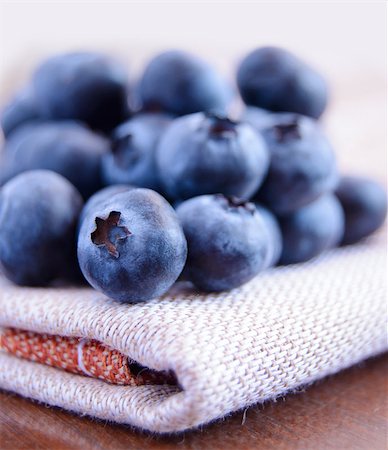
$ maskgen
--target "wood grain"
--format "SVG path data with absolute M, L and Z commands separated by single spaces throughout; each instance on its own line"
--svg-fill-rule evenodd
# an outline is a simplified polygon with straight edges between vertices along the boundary
M 154 436 L 136 431 L 126 427 L 76 416 L 56 408 L 47 407 L 6 392 L 0 392 L 0 446 L 1 450 L 44 449 L 76 450 L 125 449 L 213 449 L 264 450 L 268 449 L 361 450 L 384 450 L 388 448 L 388 354 L 371 360 L 314 384 L 301 392 L 287 396 L 277 401 L 255 406 L 234 414 L 228 418 L 198 430 L 172 436 Z

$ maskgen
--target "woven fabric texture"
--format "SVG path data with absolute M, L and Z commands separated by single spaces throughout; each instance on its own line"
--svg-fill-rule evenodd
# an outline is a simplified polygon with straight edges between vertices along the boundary
M 120 386 L 22 359 L 4 352 L 0 352 L 0 387 L 54 405 L 80 413 L 132 425 L 156 432 L 174 432 L 198 426 L 254 403 L 273 398 L 387 350 L 386 261 L 386 247 L 381 234 L 355 247 L 338 249 L 310 263 L 270 270 L 240 288 L 227 293 L 204 295 L 193 292 L 184 286 L 176 287 L 165 297 L 144 304 L 126 305 L 115 303 L 89 288 L 35 289 L 14 287 L 2 279 L 0 301 L 0 327 L 13 327 L 45 333 L 96 340 L 126 355 L 140 364 L 158 371 L 173 370 L 178 380 L 179 386 Z

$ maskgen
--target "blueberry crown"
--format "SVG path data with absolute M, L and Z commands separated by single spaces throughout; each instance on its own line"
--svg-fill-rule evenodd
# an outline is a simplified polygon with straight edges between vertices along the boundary
M 274 129 L 274 133 L 276 138 L 278 142 L 282 142 L 293 139 L 301 139 L 301 131 L 300 122 L 296 116 L 291 122 L 284 124 L 275 125 L 273 129 Z
M 206 112 L 206 117 L 210 122 L 209 127 L 209 131 L 211 135 L 216 136 L 223 136 L 231 133 L 236 134 L 236 129 L 239 123 L 230 119 L 226 115 L 222 115 L 214 112 Z
M 116 258 L 120 257 L 117 247 L 118 242 L 127 238 L 132 233 L 124 226 L 120 226 L 118 225 L 121 215 L 121 213 L 117 211 L 111 211 L 106 219 L 98 217 L 95 218 L 96 228 L 91 234 L 91 239 L 94 244 L 99 247 L 105 248 L 111 256 Z
M 126 134 L 118 136 L 113 136 L 111 146 L 111 150 L 114 155 L 120 155 L 124 149 L 128 147 L 131 142 L 132 138 L 132 134 L 130 133 L 126 133 Z
M 256 211 L 255 205 L 251 202 L 241 199 L 235 196 L 227 196 L 223 194 L 216 194 L 216 197 L 229 209 L 241 209 L 246 211 L 252 214 Z
M 130 132 L 120 136 L 113 137 L 111 145 L 111 151 L 114 157 L 116 164 L 121 167 L 126 168 L 136 161 L 138 157 L 138 153 L 134 144 L 133 140 L 133 136 Z

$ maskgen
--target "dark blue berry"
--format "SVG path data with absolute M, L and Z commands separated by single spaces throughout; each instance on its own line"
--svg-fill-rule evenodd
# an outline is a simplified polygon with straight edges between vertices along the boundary
M 104 156 L 102 163 L 103 180 L 107 185 L 120 183 L 127 184 L 131 184 L 160 191 L 161 185 L 156 165 L 156 147 L 160 137 L 170 122 L 170 116 L 163 114 L 145 113 L 134 117 L 114 130 L 112 138 L 112 151 Z
M 307 261 L 317 256 L 326 250 L 334 247 L 341 241 L 344 230 L 344 213 L 339 202 L 334 195 L 329 194 L 321 197 L 308 205 L 301 208 L 287 216 L 282 217 L 279 221 L 281 227 L 283 240 L 283 249 L 280 261 L 281 264 L 291 264 Z
M 246 56 L 239 68 L 237 74 L 237 83 L 243 100 L 247 104 L 274 111 L 294 112 L 315 118 L 319 118 L 325 109 L 328 99 L 328 88 L 325 79 L 317 72 L 291 53 L 283 49 L 274 47 L 264 47 L 255 50 Z
M 335 192 L 344 210 L 345 216 L 345 229 L 342 244 L 352 244 L 369 235 L 378 229 L 383 223 L 385 219 L 387 211 L 387 195 L 385 189 L 379 184 L 372 180 L 364 178 L 347 176 L 342 178 Z
M 291 118 L 288 114 L 279 116 L 276 120 L 276 124 L 263 130 L 262 134 L 267 144 L 270 154 L 270 165 L 267 177 L 255 197 L 257 201 L 262 202 L 278 215 L 287 214 L 311 202 L 324 193 L 332 191 L 336 186 L 338 178 L 335 156 L 332 147 L 320 129 L 316 122 L 306 117 L 295 115 Z
M 231 91 L 225 82 L 211 66 L 197 57 L 182 51 L 167 51 L 153 58 L 145 69 L 138 88 L 139 94 L 145 110 L 165 111 L 177 115 L 183 115 L 201 111 L 215 110 L 225 112 L 231 96 Z
M 232 289 L 248 281 L 264 269 L 268 258 L 270 244 L 265 224 L 262 217 L 257 211 L 253 203 L 245 202 L 236 198 L 219 194 L 199 196 L 183 202 L 177 209 L 177 213 L 182 225 L 188 244 L 188 257 L 185 274 L 197 287 L 206 291 L 219 291 Z
M 26 125 L 14 131 L 5 144 L 1 168 L 0 179 L 3 183 L 18 174 L 28 170 L 43 169 L 53 170 L 71 181 L 84 197 L 87 198 L 102 187 L 101 172 L 101 156 L 109 150 L 109 142 L 77 122 L 67 122 L 60 122 L 40 123 L 32 125 Z
M 78 241 L 78 258 L 81 269 L 85 277 L 92 286 L 113 299 L 125 302 L 139 302 L 151 299 L 165 293 L 177 279 L 184 266 L 187 253 L 187 244 L 174 210 L 161 196 L 152 190 L 139 188 L 114 195 L 110 201 L 98 205 L 85 216 L 80 229 Z
M 77 269 L 75 238 L 77 220 L 82 207 L 82 198 L 74 186 L 61 176 L 51 171 L 38 170 L 24 173 L 14 178 L 0 189 L 0 264 L 5 275 L 16 284 L 35 286 L 44 285 L 57 278 L 75 273 Z
M 234 122 L 225 117 L 210 114 L 198 113 L 175 119 L 161 138 L 157 151 L 157 161 L 160 175 L 164 188 L 169 196 L 174 199 L 185 199 L 204 194 L 222 193 L 228 195 L 234 195 L 246 199 L 253 195 L 260 185 L 268 169 L 268 152 L 264 142 L 255 130 L 248 124 Z
M 1 127 L 6 138 L 17 128 L 27 123 L 42 120 L 36 104 L 36 102 L 31 88 L 27 87 L 20 91 L 5 107 L 2 111 L 1 118 Z
M 275 215 L 269 210 L 263 206 L 256 203 L 255 206 L 259 213 L 262 217 L 264 221 L 268 235 L 270 245 L 265 266 L 267 268 L 274 266 L 278 263 L 282 252 L 282 235 L 279 223 Z
M 49 119 L 70 119 L 83 121 L 93 128 L 108 132 L 128 117 L 128 83 L 126 71 L 118 62 L 112 60 L 106 56 L 96 53 L 79 52 L 62 54 L 51 57 L 38 67 L 33 77 L 33 85 L 37 102 L 42 115 Z

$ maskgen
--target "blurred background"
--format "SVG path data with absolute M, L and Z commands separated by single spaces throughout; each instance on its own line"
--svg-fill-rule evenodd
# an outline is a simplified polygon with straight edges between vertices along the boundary
M 331 103 L 323 119 L 324 125 L 337 150 L 340 165 L 344 170 L 371 175 L 383 181 L 386 177 L 386 2 L 224 2 L 218 1 L 208 2 L 153 2 L 77 1 L 57 2 L 13 1 L 0 2 L 0 100 L 2 104 L 24 83 L 38 61 L 53 53 L 78 49 L 102 50 L 119 57 L 127 65 L 131 79 L 136 80 L 144 64 L 154 53 L 170 48 L 186 49 L 207 58 L 234 82 L 235 66 L 247 52 L 258 46 L 271 44 L 284 47 L 294 52 L 326 75 L 332 87 Z

